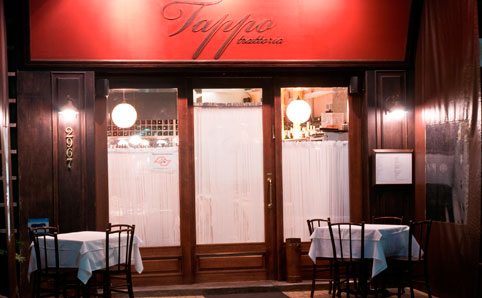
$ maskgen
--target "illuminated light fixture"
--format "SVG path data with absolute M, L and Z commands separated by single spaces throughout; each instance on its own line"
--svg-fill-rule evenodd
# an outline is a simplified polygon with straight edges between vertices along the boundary
M 311 108 L 309 104 L 303 100 L 302 101 L 299 97 L 295 100 L 291 101 L 287 108 L 286 112 L 288 119 L 294 123 L 298 123 L 300 124 L 305 122 L 310 118 L 311 114 Z
M 404 118 L 407 113 L 408 112 L 402 109 L 395 109 L 395 110 L 387 112 L 387 117 L 394 120 L 400 120 Z
M 78 114 L 78 110 L 76 108 L 73 104 L 72 99 L 70 96 L 71 95 L 67 95 L 67 103 L 60 108 L 59 115 L 60 115 L 66 120 L 71 120 L 76 118 Z
M 132 126 L 135 122 L 137 118 L 137 113 L 134 107 L 126 102 L 125 99 L 125 91 L 123 91 L 123 102 L 115 106 L 112 112 L 112 119 L 115 125 L 121 128 L 128 128 Z
M 162 146 L 167 145 L 167 141 L 165 140 L 158 140 L 157 143 L 158 146 Z
M 143 139 L 142 141 L 141 139 L 140 145 L 144 147 L 149 147 L 150 144 L 148 140 Z
M 135 135 L 136 136 L 132 136 L 129 140 L 129 144 L 130 143 L 135 146 L 139 145 L 140 144 L 142 140 L 139 136 Z
M 401 120 L 406 116 L 407 112 L 402 102 L 400 94 L 399 95 L 398 93 L 393 95 L 386 98 L 384 102 L 384 106 L 385 114 L 386 115 L 388 119 L 395 120 Z
M 67 167 L 70 171 L 72 169 L 73 157 L 74 157 L 73 153 L 74 153 L 73 149 L 74 141 L 74 130 L 72 126 L 67 125 L 64 131 L 65 135 L 65 155 Z M 59 110 L 58 114 L 65 122 L 69 122 L 77 118 L 78 112 L 77 108 L 73 105 L 72 98 L 68 94 L 66 99 L 67 103 L 62 106 Z
M 129 144 L 127 140 L 123 139 L 122 139 L 118 141 L 118 146 L 126 146 L 126 148 Z

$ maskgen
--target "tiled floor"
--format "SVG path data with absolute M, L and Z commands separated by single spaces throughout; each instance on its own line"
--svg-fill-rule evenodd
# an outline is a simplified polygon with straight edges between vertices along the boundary
M 283 291 L 282 293 L 287 296 L 291 298 L 310 298 L 310 291 L 291 291 L 285 292 Z M 316 291 L 314 297 L 317 298 L 330 298 L 333 296 L 326 290 L 322 290 L 320 291 Z M 167 298 L 171 297 L 174 298 L 204 298 L 203 294 L 196 296 L 152 296 L 148 298 Z M 427 294 L 419 291 L 415 290 L 415 298 L 427 297 Z M 263 293 L 253 293 L 252 296 L 254 298 L 258 297 L 262 297 Z M 401 296 L 404 298 L 410 297 L 410 293 L 406 293 Z M 390 297 L 397 297 L 395 289 Z M 222 298 L 222 294 L 217 297 Z M 345 295 L 341 296 L 345 298 Z M 436 296 L 431 296 L 434 297 Z
M 255 282 L 217 283 L 185 285 L 164 286 L 143 288 L 135 288 L 135 297 L 164 298 L 170 297 L 183 298 L 205 298 L 204 293 L 211 291 L 216 291 L 216 298 L 223 298 L 223 291 L 234 293 L 242 293 L 242 298 L 262 298 L 266 296 L 266 292 L 271 289 L 278 290 L 288 297 L 293 298 L 310 298 L 310 281 L 305 281 L 297 284 L 274 281 L 265 281 L 263 282 Z M 327 298 L 331 297 L 327 290 L 323 290 L 327 287 L 322 285 L 322 289 L 315 290 L 315 298 Z M 415 291 L 415 298 L 428 297 L 425 293 L 419 291 Z M 389 297 L 397 297 L 397 293 L 396 289 L 388 289 L 392 295 Z M 406 298 L 410 297 L 409 288 L 406 288 L 406 292 L 402 297 Z M 260 292 L 256 291 L 260 288 Z
M 302 291 L 298 292 L 283 292 L 285 295 L 291 298 L 303 298 L 310 297 L 310 292 L 308 291 Z M 314 297 L 317 298 L 327 298 L 332 297 L 330 293 L 329 295 L 327 290 L 323 290 L 321 291 L 316 291 Z M 415 295 L 413 295 L 417 298 L 427 297 L 428 296 L 424 293 L 415 290 Z M 390 291 L 392 295 L 389 297 L 397 297 L 396 293 L 396 289 L 393 289 Z M 408 290 L 402 297 L 406 298 L 411 296 Z M 345 297 L 345 295 L 342 296 Z

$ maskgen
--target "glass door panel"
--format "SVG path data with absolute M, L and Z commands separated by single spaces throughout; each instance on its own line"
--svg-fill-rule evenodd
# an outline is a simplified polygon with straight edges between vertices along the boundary
M 349 189 L 348 156 L 348 93 L 346 87 L 331 87 L 329 88 L 281 88 L 283 132 L 282 153 L 283 217 L 284 239 L 293 237 L 300 238 L 304 241 L 310 240 L 305 220 L 312 218 L 329 218 L 336 222 L 349 222 Z
M 263 165 L 262 89 L 194 89 L 195 170 L 196 236 L 196 244 L 248 243 L 265 241 Z
M 179 183 L 177 89 L 111 89 L 107 101 L 108 164 L 109 198 L 109 221 L 113 223 L 127 223 L 136 225 L 136 233 L 143 241 L 143 246 L 180 246 Z M 129 114 L 119 114 L 119 119 L 114 108 L 123 103 L 133 106 L 135 110 L 134 121 L 132 125 L 122 123 L 129 119 Z

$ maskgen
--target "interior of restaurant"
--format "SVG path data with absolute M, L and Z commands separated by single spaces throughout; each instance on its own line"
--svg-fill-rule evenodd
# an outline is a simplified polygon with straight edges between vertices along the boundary
M 284 3 L 227 0 L 206 2 L 160 0 L 98 2 L 91 0 L 80 3 L 57 0 L 0 1 L 0 95 L 0 118 L 4 121 L 0 134 L 3 192 L 0 207 L 0 297 L 27 297 L 44 290 L 39 286 L 49 245 L 64 267 L 54 274 L 53 292 L 65 297 L 63 290 L 85 296 L 116 290 L 109 267 L 112 224 L 125 224 L 125 250 L 132 253 L 121 273 L 125 278 L 126 296 L 151 297 L 191 296 L 202 297 L 327 297 L 345 294 L 410 297 L 410 281 L 417 279 L 415 297 L 478 297 L 482 294 L 481 115 L 480 1 L 403 0 L 386 5 L 385 1 L 332 1 L 324 6 L 313 0 Z M 343 245 L 349 260 L 334 257 Z M 231 26 L 238 17 L 241 22 L 237 32 Z M 354 266 L 361 270 L 339 269 L 341 265 Z

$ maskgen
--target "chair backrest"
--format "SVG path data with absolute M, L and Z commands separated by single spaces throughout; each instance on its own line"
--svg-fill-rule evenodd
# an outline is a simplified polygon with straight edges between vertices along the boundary
M 307 222 L 308 227 L 309 235 L 312 235 L 316 227 L 320 227 L 328 224 L 329 221 L 330 223 L 330 219 L 329 217 L 326 219 L 308 219 Z
M 341 271 L 344 271 L 348 278 L 358 275 L 360 283 L 360 289 L 366 289 L 366 268 L 364 242 L 365 223 L 363 222 L 359 224 L 355 223 L 334 223 L 328 222 L 333 255 L 333 260 L 335 271 L 335 275 L 339 275 Z M 340 270 L 341 266 L 345 269 Z
M 359 224 L 355 223 L 334 223 L 328 222 L 333 254 L 334 260 L 341 262 L 353 261 L 354 259 L 362 261 L 364 260 L 364 234 L 365 226 L 364 222 Z M 360 243 L 360 251 L 358 254 L 358 245 L 354 246 L 355 241 Z M 355 235 L 359 235 L 358 237 Z
M 35 251 L 37 266 L 37 271 L 41 277 L 44 273 L 50 275 L 55 274 L 59 275 L 59 258 L 58 241 L 57 237 L 58 229 L 57 227 L 49 226 L 45 226 L 41 227 L 29 228 L 29 236 L 31 241 L 34 245 L 33 247 Z M 54 255 L 48 254 L 48 252 L 53 248 L 54 250 Z M 53 246 L 48 246 L 47 242 L 50 242 L 53 241 Z
M 130 274 L 131 269 L 132 251 L 134 237 L 135 225 L 119 224 L 113 224 L 109 223 L 106 232 L 106 271 L 123 271 Z M 110 265 L 110 260 L 113 256 L 114 263 Z
M 410 221 L 410 228 L 408 244 L 408 261 L 414 261 L 427 262 L 428 256 L 429 243 L 432 220 L 427 220 L 423 221 L 416 222 Z M 419 246 L 418 250 L 412 251 L 412 244 L 413 236 L 418 242 Z
M 403 215 L 402 217 L 390 216 L 383 216 L 379 217 L 372 217 L 372 223 L 375 224 L 392 224 L 401 225 L 403 222 Z

